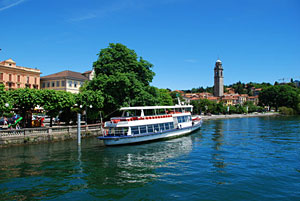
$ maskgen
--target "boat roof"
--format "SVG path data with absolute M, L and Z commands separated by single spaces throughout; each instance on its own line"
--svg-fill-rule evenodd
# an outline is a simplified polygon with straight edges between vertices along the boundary
M 128 107 L 123 107 L 120 109 L 121 111 L 128 110 L 142 110 L 157 109 L 169 109 L 184 108 L 193 108 L 193 105 L 175 105 L 173 106 L 144 106 Z

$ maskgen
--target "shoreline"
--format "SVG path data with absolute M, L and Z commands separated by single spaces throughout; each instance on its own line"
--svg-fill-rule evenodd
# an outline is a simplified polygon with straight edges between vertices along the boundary
M 243 114 L 235 114 L 223 115 L 219 115 L 203 116 L 201 114 L 201 118 L 204 120 L 212 120 L 223 119 L 240 118 L 256 117 L 273 116 L 278 116 L 281 114 L 273 112 L 269 112 L 267 113 L 259 113 Z

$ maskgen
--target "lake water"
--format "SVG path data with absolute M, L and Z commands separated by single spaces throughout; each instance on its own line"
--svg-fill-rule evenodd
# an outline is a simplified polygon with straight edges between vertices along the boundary
M 188 136 L 169 140 L 137 145 L 113 147 L 103 147 L 96 138 L 83 139 L 81 149 L 77 148 L 76 141 L 69 141 L 46 144 L 13 147 L 0 149 L 0 200 L 33 200 L 37 199 L 48 200 L 273 200 L 300 200 L 300 117 L 265 117 L 261 118 L 250 118 L 204 121 L 202 129 Z

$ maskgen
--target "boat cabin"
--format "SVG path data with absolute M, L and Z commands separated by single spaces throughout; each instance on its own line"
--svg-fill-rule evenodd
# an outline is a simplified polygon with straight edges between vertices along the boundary
M 191 105 L 176 105 L 174 106 L 157 106 L 135 107 L 124 107 L 120 109 L 123 113 L 121 117 L 112 117 L 110 122 L 105 122 L 105 128 L 107 128 L 107 135 L 114 136 L 127 136 L 165 132 L 170 130 L 179 129 L 192 125 L 192 119 L 191 114 L 193 106 Z

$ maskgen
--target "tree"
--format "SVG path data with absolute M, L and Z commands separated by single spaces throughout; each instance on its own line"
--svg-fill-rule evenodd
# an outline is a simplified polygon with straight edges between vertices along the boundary
M 12 103 L 7 93 L 4 88 L 5 88 L 3 84 L 0 84 L 0 116 L 2 116 L 5 112 L 9 112 L 12 108 Z
M 85 89 L 78 94 L 77 95 L 75 99 L 76 104 L 81 105 L 82 105 L 82 109 L 84 110 L 86 115 L 87 121 L 92 121 L 100 117 L 100 111 L 103 106 L 104 98 L 102 93 L 100 90 L 94 91 L 93 91 Z
M 64 110 L 71 107 L 75 104 L 75 95 L 69 92 L 52 90 L 46 90 L 40 90 L 41 95 L 42 99 L 41 103 L 40 103 L 46 112 L 46 113 L 50 118 L 50 127 L 52 127 L 52 119 L 57 116 Z
M 299 95 L 299 91 L 295 88 L 292 87 L 288 85 L 276 85 L 267 88 L 263 90 L 262 91 L 259 95 L 259 104 L 263 106 L 269 106 L 274 107 L 277 112 L 278 108 L 279 107 L 284 106 L 292 108 L 296 110 L 297 110 L 299 102 L 300 102 Z
M 155 90 L 149 85 L 155 74 L 152 70 L 153 65 L 136 54 L 135 51 L 128 48 L 124 45 L 118 43 L 116 44 L 111 43 L 108 48 L 103 49 L 100 51 L 98 59 L 93 66 L 95 70 L 96 77 L 87 85 L 86 89 L 94 91 L 100 90 L 103 94 L 104 100 L 104 113 L 109 116 L 121 107 L 126 106 L 152 105 L 160 101 L 156 100 L 160 96 L 155 96 Z
M 8 95 L 11 99 L 13 102 L 13 107 L 18 109 L 20 113 L 20 114 L 24 119 L 23 123 L 23 127 L 32 127 L 31 121 L 32 117 L 32 112 L 34 108 L 41 104 L 43 102 L 43 98 L 40 90 L 27 88 L 20 88 L 20 89 L 8 91 Z

